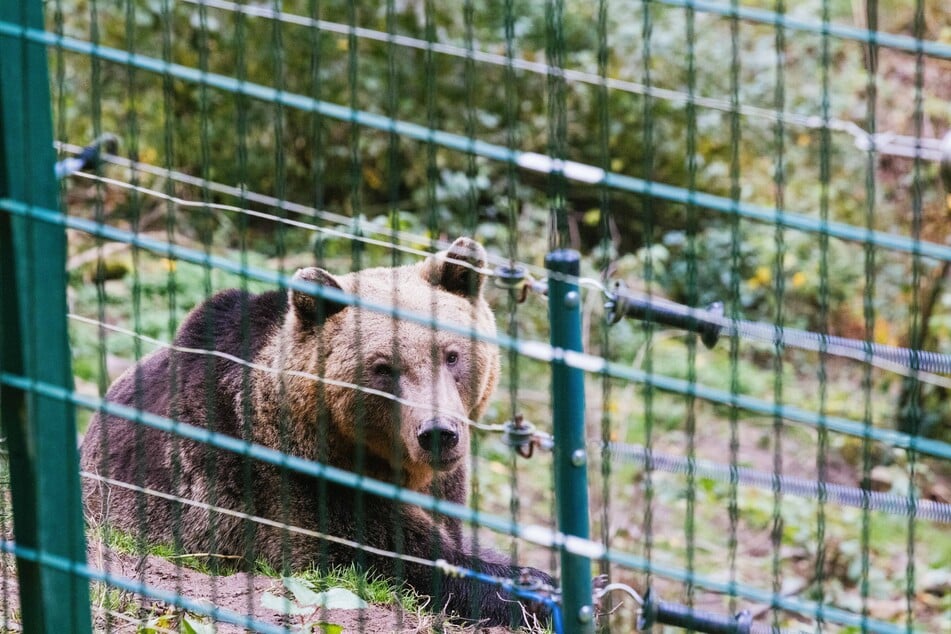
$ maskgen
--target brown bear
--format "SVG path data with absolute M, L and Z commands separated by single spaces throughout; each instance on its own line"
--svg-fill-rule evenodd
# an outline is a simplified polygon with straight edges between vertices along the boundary
M 499 350 L 484 340 L 394 318 L 393 314 L 325 300 L 296 290 L 254 294 L 232 289 L 214 296 L 189 313 L 171 347 L 149 355 L 115 381 L 105 399 L 397 485 L 464 504 L 468 488 L 469 422 L 482 416 L 499 378 Z M 93 418 L 81 448 L 82 469 L 199 503 L 195 506 L 85 478 L 84 497 L 88 516 L 157 543 L 175 543 L 183 552 L 231 555 L 250 563 L 263 560 L 280 571 L 353 564 L 405 581 L 451 613 L 501 624 L 523 621 L 523 610 L 496 587 L 449 575 L 412 558 L 439 559 L 497 577 L 552 584 L 551 576 L 534 569 L 516 567 L 502 554 L 475 548 L 463 537 L 461 521 L 429 513 L 419 507 L 382 498 L 191 441 L 102 412 Z M 488 336 L 495 334 L 495 318 L 483 297 L 485 249 L 471 239 L 459 238 L 448 250 L 413 266 L 368 269 L 337 277 L 315 267 L 298 270 L 294 277 L 351 294 L 370 304 L 393 306 Z M 317 538 L 314 532 L 368 545 L 369 551 Z M 208 509 L 210 505 L 267 520 L 264 524 Z M 388 558 L 379 551 L 404 553 L 410 560 Z M 546 617 L 548 610 L 534 603 L 528 609 Z M 286 525 L 310 530 L 311 536 L 287 530 Z

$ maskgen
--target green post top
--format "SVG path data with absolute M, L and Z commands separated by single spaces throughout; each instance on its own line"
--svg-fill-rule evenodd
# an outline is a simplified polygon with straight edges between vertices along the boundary
M 558 528 L 564 534 L 588 539 L 590 533 L 585 428 L 584 374 L 582 370 L 570 367 L 558 359 L 557 353 L 552 368 L 555 494 Z M 577 279 L 580 269 L 580 255 L 577 251 L 561 249 L 550 252 L 546 258 L 546 266 L 549 271 L 548 296 L 552 347 L 568 351 L 582 351 L 581 301 Z M 562 581 L 563 621 L 566 632 L 594 632 L 590 558 L 562 551 L 561 556 Z

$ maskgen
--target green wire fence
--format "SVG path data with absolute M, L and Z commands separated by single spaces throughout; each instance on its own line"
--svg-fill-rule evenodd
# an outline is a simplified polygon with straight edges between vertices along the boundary
M 435 615 L 556 631 L 877 632 L 943 631 L 950 619 L 951 360 L 948 356 L 951 182 L 951 75 L 951 21 L 939 3 L 755 2 L 690 0 L 466 1 L 460 6 L 388 1 L 377 6 L 313 0 L 249 3 L 220 0 L 0 0 L 0 386 L 6 482 L 0 508 L 3 631 L 330 631 L 453 628 Z M 431 598 L 428 608 L 340 608 L 329 599 L 328 562 L 372 571 L 356 578 L 355 593 L 368 599 L 374 572 Z M 500 390 L 459 414 L 446 412 L 496 380 L 454 369 L 492 348 L 500 351 Z M 340 342 L 277 339 L 301 324 L 352 340 L 349 376 L 324 365 Z M 354 437 L 343 437 L 323 403 L 345 403 Z M 482 295 L 491 302 L 498 330 L 478 321 Z M 293 435 L 302 397 L 311 435 Z M 458 447 L 450 482 L 438 461 Z M 288 358 L 319 359 L 311 372 L 287 365 Z M 124 525 L 102 509 L 125 508 Z M 463 297 L 469 314 L 445 309 Z

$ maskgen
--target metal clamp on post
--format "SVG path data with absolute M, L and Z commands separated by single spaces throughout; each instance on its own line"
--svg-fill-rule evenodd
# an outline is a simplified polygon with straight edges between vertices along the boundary
M 637 626 L 640 631 L 648 630 L 655 624 L 670 625 L 708 634 L 754 634 L 752 616 L 749 611 L 745 610 L 732 617 L 708 612 L 695 610 L 681 604 L 665 602 L 656 597 L 653 591 L 649 589 L 644 597 L 640 615 Z
M 713 321 L 722 318 L 724 311 L 722 302 L 714 302 L 705 309 L 694 309 L 672 302 L 651 299 L 647 297 L 639 297 L 628 291 L 621 282 L 616 282 L 610 300 L 605 303 L 606 316 L 609 323 L 616 323 L 624 317 L 653 322 L 697 333 L 705 346 L 710 350 L 715 346 L 720 336 L 721 327 Z M 703 319 L 705 313 L 714 319 L 707 320 Z

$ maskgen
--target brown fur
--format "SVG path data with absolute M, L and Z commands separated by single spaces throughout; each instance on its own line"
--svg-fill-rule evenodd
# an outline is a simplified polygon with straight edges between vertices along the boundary
M 176 336 L 176 346 L 217 351 L 253 361 L 253 369 L 222 357 L 164 350 L 151 354 L 113 384 L 107 399 L 405 487 L 463 504 L 466 500 L 470 420 L 477 420 L 484 412 L 499 378 L 499 355 L 496 347 L 475 338 L 393 318 L 390 314 L 324 301 L 299 291 L 255 295 L 226 290 L 192 311 Z M 442 559 L 492 575 L 511 578 L 522 573 L 497 552 L 472 552 L 463 540 L 460 523 L 411 506 L 379 498 L 192 442 L 109 415 L 96 415 L 81 449 L 83 469 L 179 496 L 426 559 Z M 93 518 L 138 533 L 153 542 L 173 542 L 187 552 L 212 552 L 240 556 L 251 562 L 261 559 L 284 571 L 352 562 L 403 579 L 457 614 L 477 614 L 495 624 L 522 619 L 520 610 L 486 585 L 440 575 L 429 566 L 402 562 L 229 516 L 87 480 L 84 486 L 87 509 Z M 494 318 L 482 295 L 483 278 L 472 269 L 485 266 L 484 248 L 461 237 L 449 251 L 412 266 L 370 269 L 338 277 L 316 268 L 299 270 L 295 278 L 357 295 L 364 301 L 397 308 L 487 335 L 495 334 Z M 539 571 L 528 568 L 528 576 L 549 584 L 552 579 Z M 325 383 L 304 375 L 325 377 Z

